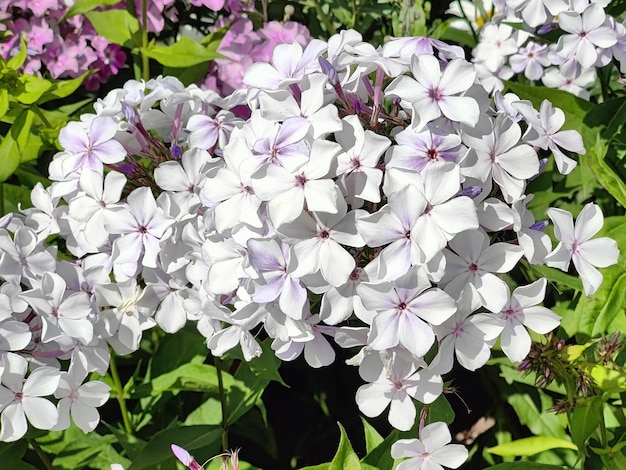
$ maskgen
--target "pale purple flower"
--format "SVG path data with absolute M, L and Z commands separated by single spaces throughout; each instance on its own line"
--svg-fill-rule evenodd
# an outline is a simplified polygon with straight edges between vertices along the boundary
M 452 438 L 446 424 L 442 422 L 436 422 L 426 426 L 421 430 L 419 439 L 400 439 L 391 446 L 391 456 L 395 459 L 409 457 L 397 466 L 396 470 L 443 470 L 443 467 L 458 468 L 464 463 L 468 456 L 468 451 L 464 446 L 457 444 L 449 444 Z
M 413 111 L 413 126 L 422 129 L 426 124 L 442 115 L 451 120 L 473 126 L 478 122 L 479 114 L 479 108 L 475 99 L 468 96 L 460 96 L 473 85 L 476 73 L 472 65 L 463 59 L 454 59 L 447 63 L 442 72 L 440 62 L 434 57 L 429 55 L 413 56 L 411 63 L 411 71 L 414 78 L 406 76 L 400 76 L 387 86 L 385 95 L 397 96 L 411 107 Z
M 114 139 L 118 129 L 118 125 L 113 118 L 106 116 L 99 116 L 92 120 L 87 129 L 79 122 L 69 122 L 59 133 L 59 142 L 67 153 L 63 159 L 61 165 L 64 174 L 66 175 L 83 168 L 89 168 L 99 173 L 103 173 L 103 164 L 112 164 L 121 162 L 125 158 L 127 153 L 121 143 Z
M 602 227 L 604 219 L 600 209 L 595 203 L 588 203 L 581 211 L 574 224 L 572 214 L 562 209 L 552 208 L 548 209 L 548 215 L 554 224 L 555 236 L 559 242 L 556 248 L 546 258 L 546 265 L 567 271 L 572 260 L 581 278 L 586 296 L 596 292 L 602 281 L 603 276 L 596 268 L 609 266 L 617 263 L 619 252 L 616 242 L 608 237 L 603 237 L 595 239 L 591 239 Z
M 518 287 L 512 292 L 503 308 L 498 312 L 498 318 L 504 322 L 504 327 L 502 331 L 500 341 L 503 352 L 512 362 L 521 362 L 529 352 L 531 347 L 531 338 L 525 327 L 540 334 L 546 334 L 556 328 L 560 322 L 560 317 L 549 309 L 538 305 L 544 300 L 547 283 L 545 277 L 528 285 Z
M 0 393 L 1 424 L 0 441 L 10 442 L 15 441 L 23 437 L 27 430 L 27 419 L 35 428 L 49 430 L 53 428 L 58 419 L 58 412 L 56 406 L 43 397 L 53 394 L 58 387 L 61 372 L 55 368 L 47 366 L 42 366 L 31 372 L 26 379 L 27 363 L 25 359 L 15 354 L 6 358 L 1 380 Z
M 598 57 L 596 47 L 603 48 L 609 48 L 617 42 L 616 32 L 605 24 L 606 16 L 602 7 L 595 3 L 591 3 L 581 14 L 571 11 L 565 11 L 559 14 L 558 20 L 560 28 L 568 33 L 560 37 L 557 46 L 556 52 L 563 57 L 568 58 L 574 56 L 583 68 L 588 68 L 594 65 Z

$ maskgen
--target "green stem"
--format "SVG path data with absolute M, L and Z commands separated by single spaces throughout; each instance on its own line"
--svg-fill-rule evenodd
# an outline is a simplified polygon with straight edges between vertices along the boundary
M 312 0 L 311 3 L 314 7 L 316 11 L 318 17 L 321 21 L 327 31 L 329 35 L 333 35 L 337 33 L 337 31 L 329 17 L 324 11 L 320 3 L 316 0 Z
M 110 368 L 111 376 L 113 380 L 114 384 L 114 392 L 117 400 L 119 404 L 125 429 L 127 433 L 131 435 L 133 434 L 133 429 L 129 417 L 129 413 L 127 407 L 122 384 L 118 371 L 114 354 L 111 354 L 110 361 Z
M 221 361 L 219 357 L 215 357 L 215 365 L 217 373 L 218 382 L 218 386 L 220 398 L 222 417 L 222 423 L 221 425 L 223 430 L 222 435 L 222 448 L 223 452 L 227 452 L 229 448 L 228 443 L 228 434 L 229 426 L 226 405 L 226 400 L 222 374 L 222 366 Z
M 4 184 L 2 183 L 0 183 L 0 216 L 6 215 L 5 214 L 5 210 L 4 191 Z
M 149 58 L 146 53 L 146 49 L 148 46 L 148 37 L 147 14 L 147 0 L 142 0 L 142 46 L 141 50 L 142 64 L 142 76 L 143 80 L 147 82 L 150 78 L 149 62 Z
M 47 128 L 51 128 L 53 127 L 47 119 L 39 107 L 35 104 L 31 105 L 31 109 L 40 119 Z
M 600 413 L 600 418 L 601 418 L 599 427 L 600 429 L 600 440 L 602 448 L 607 449 L 608 449 L 608 440 L 607 433 L 604 416 L 604 411 L 603 406 L 601 406 Z M 602 405 L 605 404 L 603 400 Z
M 55 470 L 51 463 L 47 455 L 36 441 L 36 440 L 32 438 L 28 438 L 28 442 L 33 448 L 39 457 L 42 462 L 44 466 L 47 470 Z

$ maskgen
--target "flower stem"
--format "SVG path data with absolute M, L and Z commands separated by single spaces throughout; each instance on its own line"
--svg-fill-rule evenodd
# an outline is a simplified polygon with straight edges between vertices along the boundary
M 219 394 L 220 398 L 222 417 L 222 423 L 221 425 L 223 430 L 222 435 L 222 449 L 225 453 L 229 448 L 228 441 L 228 434 L 229 426 L 226 405 L 225 389 L 224 388 L 222 372 L 222 366 L 221 361 L 219 357 L 215 357 L 215 365 L 217 373 Z
M 33 448 L 42 462 L 44 466 L 47 470 L 55 470 L 51 463 L 47 455 L 36 441 L 36 440 L 32 438 L 28 438 L 28 442 Z
M 120 407 L 121 412 L 125 430 L 128 434 L 133 435 L 133 429 L 130 421 L 123 388 L 120 377 L 118 372 L 115 358 L 114 354 L 111 354 L 110 361 L 110 368 L 111 376 L 113 380 L 114 384 L 114 391 L 115 395 Z
M 146 53 L 146 49 L 148 46 L 148 36 L 147 13 L 147 0 L 142 0 L 142 46 L 141 50 L 142 64 L 142 76 L 143 80 L 147 82 L 150 78 L 149 62 L 149 58 Z

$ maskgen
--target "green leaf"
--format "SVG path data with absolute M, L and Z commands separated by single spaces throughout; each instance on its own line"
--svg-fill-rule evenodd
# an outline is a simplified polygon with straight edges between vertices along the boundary
M 152 395 L 157 395 L 169 391 L 177 391 L 218 392 L 218 382 L 217 373 L 215 367 L 205 364 L 189 363 L 181 366 L 172 371 L 153 378 L 150 383 L 137 386 L 133 392 L 134 398 Z M 225 387 L 229 387 L 232 383 L 232 377 L 228 374 L 223 373 Z
M 361 470 L 361 465 L 358 457 L 354 451 L 349 440 L 346 432 L 342 425 L 338 423 L 341 435 L 338 449 L 333 459 L 330 463 L 328 470 Z
M 540 265 L 529 265 L 530 272 L 537 275 L 537 276 L 534 280 L 544 277 L 550 281 L 564 288 L 573 289 L 577 291 L 583 291 L 582 282 L 579 277 L 569 275 L 558 269 Z
M 144 50 L 147 56 L 157 61 L 165 66 L 178 68 L 189 67 L 206 62 L 223 56 L 216 52 L 216 46 L 210 49 L 191 39 L 183 36 L 174 44 L 167 46 L 156 46 Z
M 563 470 L 567 467 L 539 463 L 529 462 L 511 462 L 509 463 L 503 463 L 485 468 L 485 470 Z
M 71 95 L 81 86 L 84 80 L 93 72 L 89 71 L 78 77 L 71 79 L 54 81 L 53 87 L 48 90 L 37 100 L 38 104 L 42 104 L 53 100 L 65 98 Z
M 228 413 L 228 422 L 233 423 L 246 413 L 258 403 L 262 407 L 261 397 L 270 380 L 254 373 L 250 368 L 249 363 L 243 362 L 240 365 L 228 390 L 226 397 L 226 406 Z
M 521 98 L 530 100 L 535 108 L 539 109 L 543 100 L 547 100 L 551 102 L 553 106 L 562 109 L 566 114 L 568 118 L 566 128 L 574 128 L 580 131 L 585 117 L 593 107 L 591 103 L 568 92 L 556 89 L 538 86 L 529 86 L 507 81 L 505 86 Z
M 156 377 L 168 373 L 187 363 L 202 363 L 208 354 L 208 350 L 206 346 L 205 340 L 195 327 L 190 325 L 173 334 L 169 334 L 162 338 L 156 351 L 151 366 L 151 376 Z M 176 350 L 176 354 L 171 353 Z
M 512 367 L 509 360 L 505 358 L 505 362 L 500 364 L 500 376 L 506 380 L 506 382 L 510 384 L 514 382 L 522 383 L 530 386 L 535 387 L 536 379 L 535 374 L 525 374 Z M 553 381 L 545 388 L 550 391 L 563 395 L 567 394 L 563 385 Z
M 24 75 L 20 78 L 24 89 L 14 97 L 21 103 L 29 105 L 35 103 L 48 91 L 54 86 L 52 82 L 48 80 L 31 75 Z
M 10 103 L 8 90 L 5 88 L 0 88 L 0 118 L 4 117 L 4 115 L 8 112 Z
M 272 339 L 268 338 L 259 343 L 263 352 L 259 357 L 254 358 L 250 361 L 246 361 L 247 366 L 254 374 L 263 378 L 269 381 L 275 381 L 286 387 L 288 387 L 280 375 L 278 370 L 283 361 L 278 359 L 271 348 Z M 236 359 L 244 362 L 243 354 L 240 348 L 233 348 L 224 355 L 223 359 Z
M 369 453 L 381 444 L 384 440 L 382 436 L 378 432 L 364 417 L 361 417 L 361 421 L 363 422 L 365 439 L 366 447 L 366 452 Z
M 222 417 L 221 402 L 215 398 L 209 398 L 203 403 L 188 415 L 185 421 L 184 425 L 219 425 L 222 421 Z
M 602 391 L 610 393 L 626 391 L 626 374 L 622 371 L 616 370 L 600 365 L 594 365 L 591 370 L 590 374 L 596 384 Z
M 170 445 L 174 443 L 184 448 L 189 451 L 196 449 L 210 446 L 220 441 L 222 433 L 222 428 L 215 426 L 178 426 L 161 431 L 155 434 L 145 447 L 141 453 L 127 470 L 134 470 L 153 469 L 157 465 L 167 461 L 173 462 L 175 458 L 171 451 Z
M 392 468 L 393 466 L 394 460 L 391 456 L 390 451 L 391 447 L 400 437 L 400 433 L 396 430 L 394 430 L 375 448 L 368 452 L 366 456 L 362 460 L 364 469 L 366 465 L 381 469 Z
M 584 402 L 578 402 L 572 410 L 568 413 L 570 433 L 573 441 L 582 453 L 585 447 L 585 443 L 600 424 L 602 416 L 602 402 L 601 397 L 595 397 Z
M 22 159 L 22 156 L 26 148 L 30 134 L 30 132 L 34 117 L 34 113 L 28 109 L 24 109 L 18 116 L 9 131 L 0 144 L 0 183 L 4 182 L 14 173 Z
M 626 184 L 619 175 L 607 162 L 607 155 L 609 148 L 600 135 L 596 135 L 595 145 L 588 149 L 588 158 L 587 160 L 592 171 L 602 186 L 624 207 L 626 207 Z
M 20 39 L 20 52 L 9 60 L 6 65 L 8 69 L 17 70 L 24 64 L 27 56 L 27 45 L 25 35 L 22 35 Z
M 64 21 L 73 16 L 87 13 L 97 8 L 102 6 L 113 5 L 120 2 L 117 0 L 76 0 L 76 2 L 70 7 L 59 21 Z
M 102 36 L 110 42 L 124 46 L 128 42 L 133 43 L 133 34 L 137 33 L 140 28 L 138 20 L 125 10 L 114 9 L 105 11 L 91 11 L 84 14 L 90 21 L 96 30 L 98 34 Z
M 102 451 L 116 441 L 115 437 L 112 435 L 101 436 L 94 432 L 86 435 L 81 431 L 76 432 L 73 425 L 64 435 L 66 444 L 60 451 L 55 453 L 55 457 L 52 463 L 57 468 L 61 468 L 71 470 L 82 467 L 92 461 Z
M 501 456 L 529 456 L 552 449 L 559 448 L 567 448 L 577 450 L 576 446 L 570 442 L 553 437 L 541 436 L 528 437 L 492 447 L 486 449 L 487 452 Z
M 139 438 L 133 435 L 127 434 L 125 431 L 112 426 L 105 422 L 102 423 L 108 428 L 110 432 L 116 436 L 117 440 L 121 445 L 125 453 L 132 460 L 138 457 L 145 447 L 146 442 Z
M 5 212 L 12 212 L 17 213 L 19 210 L 19 205 L 23 209 L 32 207 L 30 196 L 31 189 L 29 186 L 17 185 L 6 183 L 2 183 L 2 190 L 4 193 L 4 206 Z M 0 153 L 1 151 L 1 145 L 0 147 Z
M 552 407 L 552 399 L 541 390 L 537 389 L 540 401 L 540 407 L 538 408 L 534 401 L 528 393 L 516 393 L 508 396 L 507 400 L 514 409 L 521 423 L 527 426 L 534 435 L 540 435 L 553 437 L 564 440 L 570 439 L 565 430 L 565 424 L 561 419 L 565 416 L 546 412 L 547 408 Z

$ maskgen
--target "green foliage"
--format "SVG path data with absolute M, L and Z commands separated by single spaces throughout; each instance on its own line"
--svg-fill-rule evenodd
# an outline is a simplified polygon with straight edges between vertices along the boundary
M 215 51 L 219 44 L 214 42 L 209 43 L 208 47 L 201 44 L 193 40 L 183 36 L 176 42 L 168 46 L 154 46 L 144 51 L 149 57 L 156 60 L 164 66 L 176 68 L 183 68 L 205 63 L 207 63 L 216 58 L 223 57 Z
M 565 448 L 577 450 L 577 447 L 569 441 L 547 436 L 533 436 L 535 437 L 525 438 L 510 442 L 486 449 L 490 453 L 501 456 L 530 456 L 548 450 L 558 448 Z

